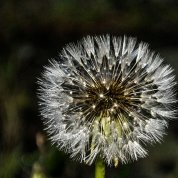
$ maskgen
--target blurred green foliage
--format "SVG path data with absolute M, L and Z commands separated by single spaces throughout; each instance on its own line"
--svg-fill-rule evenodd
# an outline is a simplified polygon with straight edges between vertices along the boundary
M 81 37 L 89 34 L 93 35 L 106 33 L 118 35 L 128 35 L 137 36 L 139 40 L 143 40 L 150 43 L 151 47 L 159 51 L 174 68 L 178 71 L 178 2 L 175 0 L 127 0 L 123 1 L 117 0 L 43 0 L 45 1 L 33 0 L 26 1 L 18 0 L 1 0 L 0 3 L 0 178 L 90 178 L 94 176 L 94 167 L 83 165 L 72 160 L 65 154 L 59 151 L 47 141 L 39 115 L 36 95 L 37 89 L 36 81 L 42 71 L 42 66 L 47 64 L 49 59 L 55 56 L 66 43 L 80 39 Z M 129 165 L 119 165 L 119 169 L 107 168 L 106 173 L 109 178 L 129 178 L 133 177 L 140 178 L 174 178 L 178 177 L 178 131 L 177 120 L 171 123 L 168 131 L 170 135 L 165 137 L 164 144 L 148 148 L 150 151 L 149 157 Z

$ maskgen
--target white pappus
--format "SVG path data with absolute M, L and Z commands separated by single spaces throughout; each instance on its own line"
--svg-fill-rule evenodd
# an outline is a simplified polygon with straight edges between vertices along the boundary
M 176 117 L 176 109 L 174 105 L 176 101 L 175 92 L 175 77 L 173 73 L 173 69 L 169 65 L 165 64 L 162 58 L 157 54 L 149 49 L 146 43 L 137 43 L 135 38 L 127 37 L 118 37 L 106 35 L 97 37 L 88 36 L 80 41 L 76 44 L 71 43 L 63 48 L 58 58 L 50 61 L 50 65 L 46 67 L 42 76 L 38 81 L 40 85 L 38 95 L 40 99 L 40 111 L 48 133 L 50 138 L 53 143 L 57 144 L 58 148 L 67 152 L 73 157 L 87 164 L 91 164 L 99 157 L 105 160 L 107 165 L 113 165 L 117 166 L 118 162 L 126 163 L 133 160 L 147 156 L 147 150 L 144 148 L 146 143 L 153 143 L 161 141 L 167 126 L 167 119 Z

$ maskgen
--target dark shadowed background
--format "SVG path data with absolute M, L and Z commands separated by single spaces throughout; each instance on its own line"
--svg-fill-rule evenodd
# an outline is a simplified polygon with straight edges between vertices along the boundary
M 94 166 L 87 166 L 71 160 L 69 156 L 59 151 L 46 140 L 47 136 L 43 130 L 43 126 L 39 116 L 36 93 L 38 87 L 36 83 L 37 79 L 50 58 L 57 56 L 63 46 L 69 42 L 80 40 L 83 36 L 100 34 L 125 35 L 137 37 L 139 41 L 141 40 L 149 43 L 151 48 L 160 53 L 163 58 L 174 67 L 178 76 L 178 0 L 84 0 L 1 0 L 0 3 L 0 178 L 94 178 Z M 178 121 L 171 121 L 165 137 L 163 143 L 148 147 L 149 153 L 148 157 L 126 165 L 119 165 L 118 169 L 112 168 L 107 168 L 107 178 L 178 178 Z

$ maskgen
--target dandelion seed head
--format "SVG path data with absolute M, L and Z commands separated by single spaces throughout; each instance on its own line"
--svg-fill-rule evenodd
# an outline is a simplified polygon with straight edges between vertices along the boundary
M 50 138 L 52 142 L 57 144 L 60 149 L 65 151 L 78 160 L 87 164 L 91 164 L 99 157 L 103 158 L 108 165 L 118 165 L 118 162 L 126 163 L 130 161 L 147 156 L 147 150 L 142 146 L 146 143 L 153 143 L 161 141 L 165 132 L 168 118 L 175 118 L 176 111 L 174 104 L 176 101 L 174 87 L 176 83 L 172 68 L 168 65 L 164 63 L 162 58 L 154 52 L 149 49 L 147 43 L 137 43 L 135 38 L 131 38 L 111 37 L 107 35 L 94 37 L 88 36 L 82 40 L 77 44 L 68 44 L 61 52 L 58 59 L 50 61 L 50 65 L 46 67 L 41 79 L 38 80 L 39 86 L 40 110 Z

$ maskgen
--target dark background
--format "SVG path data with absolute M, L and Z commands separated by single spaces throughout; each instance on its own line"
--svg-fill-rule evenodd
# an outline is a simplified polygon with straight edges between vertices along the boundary
M 89 35 L 105 34 L 134 36 L 141 40 L 149 43 L 152 49 L 156 50 L 169 63 L 178 71 L 178 4 L 176 0 L 95 0 L 22 0 L 1 0 L 0 3 L 0 178 L 94 178 L 94 166 L 87 166 L 71 160 L 69 156 L 59 151 L 46 140 L 47 136 L 43 130 L 43 125 L 39 116 L 36 93 L 38 87 L 36 83 L 37 79 L 43 70 L 43 66 L 48 64 L 48 59 L 55 57 L 66 43 L 79 40 L 84 36 Z M 149 156 L 136 162 L 125 165 L 120 164 L 118 168 L 107 168 L 107 178 L 178 178 L 178 121 L 171 121 L 166 135 L 162 144 L 157 144 L 147 148 L 149 151 Z

